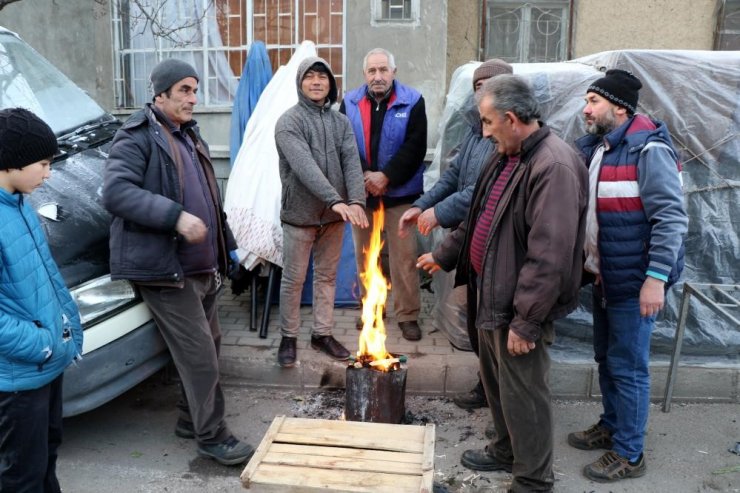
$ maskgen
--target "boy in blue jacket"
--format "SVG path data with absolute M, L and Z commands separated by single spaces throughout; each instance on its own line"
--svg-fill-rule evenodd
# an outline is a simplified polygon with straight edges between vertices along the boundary
M 78 308 L 69 293 L 53 259 L 36 214 L 25 202 L 23 195 L 31 192 L 50 177 L 52 159 L 58 148 L 55 134 L 48 125 L 31 112 L 20 108 L 0 110 L 0 491 L 53 493 L 61 491 L 55 472 L 57 453 L 62 434 L 62 375 L 66 367 L 81 354 L 83 337 Z

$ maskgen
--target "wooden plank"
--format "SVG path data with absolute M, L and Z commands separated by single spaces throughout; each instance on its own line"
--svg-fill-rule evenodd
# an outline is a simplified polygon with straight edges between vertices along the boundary
M 397 462 L 393 460 L 379 460 L 357 459 L 342 457 L 314 456 L 303 454 L 293 454 L 282 452 L 276 452 L 271 450 L 262 458 L 261 465 L 269 464 L 339 470 L 367 472 L 373 472 L 422 476 L 419 464 Z
M 291 418 L 286 418 L 284 426 L 281 431 L 292 433 L 300 432 L 312 436 L 324 436 L 327 432 L 352 435 L 354 439 L 362 440 L 366 437 L 376 438 L 380 436 L 386 436 L 404 440 L 422 442 L 426 430 L 423 426 L 347 421 L 319 419 Z
M 425 427 L 425 431 L 423 445 L 422 459 L 421 470 L 425 472 L 433 469 L 434 465 L 435 437 L 435 424 L 427 424 Z
M 423 448 L 421 469 L 422 473 L 422 480 L 419 489 L 420 493 L 433 493 L 434 469 L 435 433 L 435 424 L 427 424 L 425 427 L 425 432 Z
M 371 450 L 340 447 L 328 447 L 309 445 L 303 445 L 280 443 L 273 443 L 269 450 L 272 452 L 313 455 L 332 457 L 336 457 L 373 460 L 390 460 L 413 464 L 417 464 L 418 470 L 421 471 L 422 455 L 417 453 L 394 452 L 388 451 Z
M 307 436 L 299 434 L 287 433 L 278 433 L 274 440 L 276 442 L 302 444 L 310 444 L 328 446 L 341 446 L 353 448 L 394 451 L 400 452 L 423 453 L 423 443 L 416 441 L 401 440 L 384 436 L 377 436 L 372 439 L 365 437 L 364 439 L 355 441 L 355 437 L 329 435 L 319 436 Z
M 281 415 L 275 417 L 262 440 L 258 446 L 250 460 L 241 474 L 240 478 L 244 487 L 248 489 L 250 480 L 262 459 L 268 451 L 273 440 L 274 436 L 276 436 L 285 419 L 285 415 Z
M 260 485 L 281 485 L 284 491 L 295 493 L 314 492 L 323 490 L 349 492 L 386 493 L 420 492 L 420 476 L 399 475 L 380 473 L 348 472 L 343 470 L 337 471 L 332 470 L 262 464 L 253 476 L 251 484 L 256 487 Z M 274 491 L 282 491 L 278 489 Z

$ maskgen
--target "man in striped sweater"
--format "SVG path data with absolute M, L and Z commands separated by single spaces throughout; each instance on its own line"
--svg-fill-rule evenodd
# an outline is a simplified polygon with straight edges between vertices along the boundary
M 534 92 L 524 79 L 513 75 L 501 75 L 488 80 L 476 96 L 484 135 L 496 142 L 497 150 L 481 172 L 473 194 L 467 220 L 453 232 L 431 253 L 420 256 L 417 266 L 431 272 L 456 268 L 456 285 L 467 284 L 468 324 L 474 324 L 478 332 L 481 377 L 496 431 L 486 448 L 466 450 L 461 457 L 461 465 L 474 470 L 512 472 L 513 479 L 509 492 L 552 492 L 554 482 L 552 417 L 548 377 L 550 364 L 548 349 L 554 338 L 553 321 L 566 315 L 577 306 L 582 270 L 582 255 L 588 187 L 588 173 L 576 151 L 557 136 L 542 122 Z
M 573 447 L 586 450 L 608 449 L 603 456 L 584 468 L 584 475 L 593 481 L 608 482 L 645 475 L 646 467 L 643 452 L 650 393 L 649 359 L 650 339 L 657 313 L 663 308 L 665 291 L 679 276 L 683 267 L 683 241 L 688 221 L 684 207 L 679 163 L 665 123 L 635 114 L 641 82 L 628 71 L 612 69 L 588 87 L 583 111 L 588 134 L 576 142 L 589 164 L 590 187 L 585 246 L 585 270 L 594 276 L 593 298 L 595 360 L 598 364 L 603 411 L 598 422 L 586 430 L 569 434 L 568 443 Z

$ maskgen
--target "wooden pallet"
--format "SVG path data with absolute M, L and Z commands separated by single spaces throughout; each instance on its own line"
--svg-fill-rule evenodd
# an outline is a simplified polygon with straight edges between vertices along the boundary
M 319 492 L 332 491 L 355 492 L 415 492 L 432 493 L 435 428 L 433 424 L 420 426 L 297 418 L 278 416 L 273 421 L 253 456 L 241 474 L 241 481 L 245 488 L 261 492 Z

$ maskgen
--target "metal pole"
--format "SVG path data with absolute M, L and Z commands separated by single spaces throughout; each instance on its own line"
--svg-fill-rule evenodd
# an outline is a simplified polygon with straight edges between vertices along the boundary
M 681 350 L 685 329 L 688 312 L 690 304 L 690 297 L 693 290 L 690 284 L 685 282 L 683 288 L 679 319 L 678 319 L 676 332 L 674 338 L 674 342 L 670 366 L 667 379 L 662 410 L 664 412 L 669 412 L 676 375 L 675 375 Z

